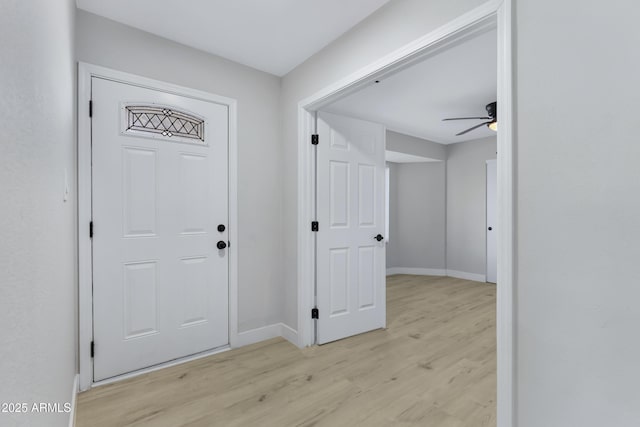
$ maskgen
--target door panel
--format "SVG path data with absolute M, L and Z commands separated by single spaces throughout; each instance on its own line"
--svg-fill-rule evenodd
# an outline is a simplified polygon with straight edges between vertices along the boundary
M 350 166 L 348 162 L 330 161 L 330 183 L 331 187 L 330 192 L 330 224 L 333 228 L 349 226 L 349 184 Z
M 376 249 L 373 245 L 371 246 L 358 248 L 358 266 L 359 270 L 358 275 L 358 297 L 358 308 L 361 309 L 370 308 L 375 306 L 375 287 L 373 286 L 376 282 L 376 264 L 375 255 Z
M 384 233 L 385 216 L 384 205 L 384 163 L 385 129 L 381 125 L 322 112 L 318 116 L 318 131 L 320 138 L 317 160 L 317 198 L 319 229 L 317 236 L 317 298 L 319 311 L 318 328 L 318 340 L 321 344 L 364 332 L 384 327 L 386 322 L 385 279 L 385 243 L 374 239 L 375 235 Z
M 206 170 L 209 165 L 207 156 L 198 155 L 186 153 L 180 153 L 179 162 L 181 204 L 180 202 L 181 234 L 189 234 L 206 233 L 207 219 L 207 207 L 210 182 L 200 178 L 208 176 Z
M 184 327 L 204 322 L 208 319 L 206 298 L 208 285 L 207 262 L 207 257 L 201 256 L 181 259 L 181 275 L 183 279 L 184 286 L 181 293 L 182 297 L 179 302 L 182 313 L 180 326 Z
M 158 332 L 157 312 L 157 262 L 139 262 L 137 263 L 128 263 L 124 265 L 124 299 L 123 299 L 125 322 L 125 334 L 124 339 L 128 339 L 153 334 Z
M 376 192 L 380 190 L 376 188 L 375 165 L 367 165 L 359 164 L 358 167 L 358 206 L 359 226 L 375 227 L 376 207 Z
M 219 347 L 228 345 L 228 265 L 227 250 L 217 250 L 216 241 L 227 240 L 227 232 L 218 233 L 217 224 L 228 224 L 228 112 L 226 106 L 94 77 L 92 83 L 93 114 L 92 123 L 92 209 L 94 226 L 93 249 L 94 337 L 95 344 L 94 377 L 97 381 Z
M 156 220 L 157 196 L 156 187 L 157 161 L 157 150 L 144 149 L 131 147 L 123 147 L 123 178 L 124 237 L 130 237 L 155 236 Z
M 349 252 L 349 248 L 332 248 L 330 251 L 330 297 L 331 295 L 330 315 L 333 316 L 348 313 L 349 305 L 349 273 L 350 267 Z

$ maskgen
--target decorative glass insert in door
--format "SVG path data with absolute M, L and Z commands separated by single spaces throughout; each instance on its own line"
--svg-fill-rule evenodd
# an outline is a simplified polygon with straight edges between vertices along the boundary
M 185 138 L 194 142 L 200 142 L 204 143 L 205 139 L 204 131 L 205 129 L 205 121 L 196 115 L 165 106 L 155 105 L 135 105 L 132 104 L 124 106 L 124 133 L 147 133 L 154 137 L 159 137 L 172 138 L 177 137 L 180 139 Z

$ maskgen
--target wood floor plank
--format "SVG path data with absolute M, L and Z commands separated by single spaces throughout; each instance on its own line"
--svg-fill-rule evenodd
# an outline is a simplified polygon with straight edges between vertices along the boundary
M 213 426 L 236 427 L 409 426 L 450 427 L 495 427 L 496 399 L 495 285 L 447 277 L 396 275 L 387 278 L 387 329 L 374 331 L 321 346 L 299 349 L 282 339 L 274 339 L 96 388 L 78 395 L 77 427 L 115 427 L 124 426 L 187 427 Z

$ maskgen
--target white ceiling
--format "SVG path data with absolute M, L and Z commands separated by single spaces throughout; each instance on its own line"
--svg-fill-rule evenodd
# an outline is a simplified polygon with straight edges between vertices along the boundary
M 85 10 L 169 39 L 280 76 L 285 74 L 347 31 L 390 0 L 207 0 L 77 0 L 78 7 Z
M 455 134 L 484 121 L 472 120 L 442 122 L 443 118 L 453 117 L 486 116 L 485 105 L 496 100 L 497 82 L 497 35 L 495 31 L 490 31 L 439 53 L 421 62 L 369 86 L 325 108 L 328 111 L 384 124 L 388 129 L 445 144 L 460 142 L 496 135 L 485 126 L 458 137 Z
M 385 152 L 385 159 L 387 162 L 400 163 L 413 163 L 436 162 L 440 162 L 441 160 L 425 157 L 404 153 L 387 150 Z

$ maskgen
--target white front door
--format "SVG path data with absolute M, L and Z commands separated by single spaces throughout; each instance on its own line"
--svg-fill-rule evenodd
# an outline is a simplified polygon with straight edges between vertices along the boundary
M 228 203 L 228 110 L 226 106 L 178 95 L 98 78 L 92 78 L 93 119 L 92 123 L 93 302 L 95 355 L 94 360 L 94 382 L 228 344 L 228 262 L 227 249 Z
M 496 159 L 487 161 L 486 182 L 486 229 L 486 259 L 487 263 L 486 270 L 486 282 L 497 283 L 497 233 L 496 229 L 497 221 L 497 176 Z
M 317 148 L 317 217 L 320 226 L 317 235 L 317 304 L 319 311 L 317 342 L 321 344 L 386 326 L 386 311 L 385 242 L 383 236 L 385 225 L 385 128 L 381 125 L 327 113 L 320 112 L 317 124 L 320 143 Z

